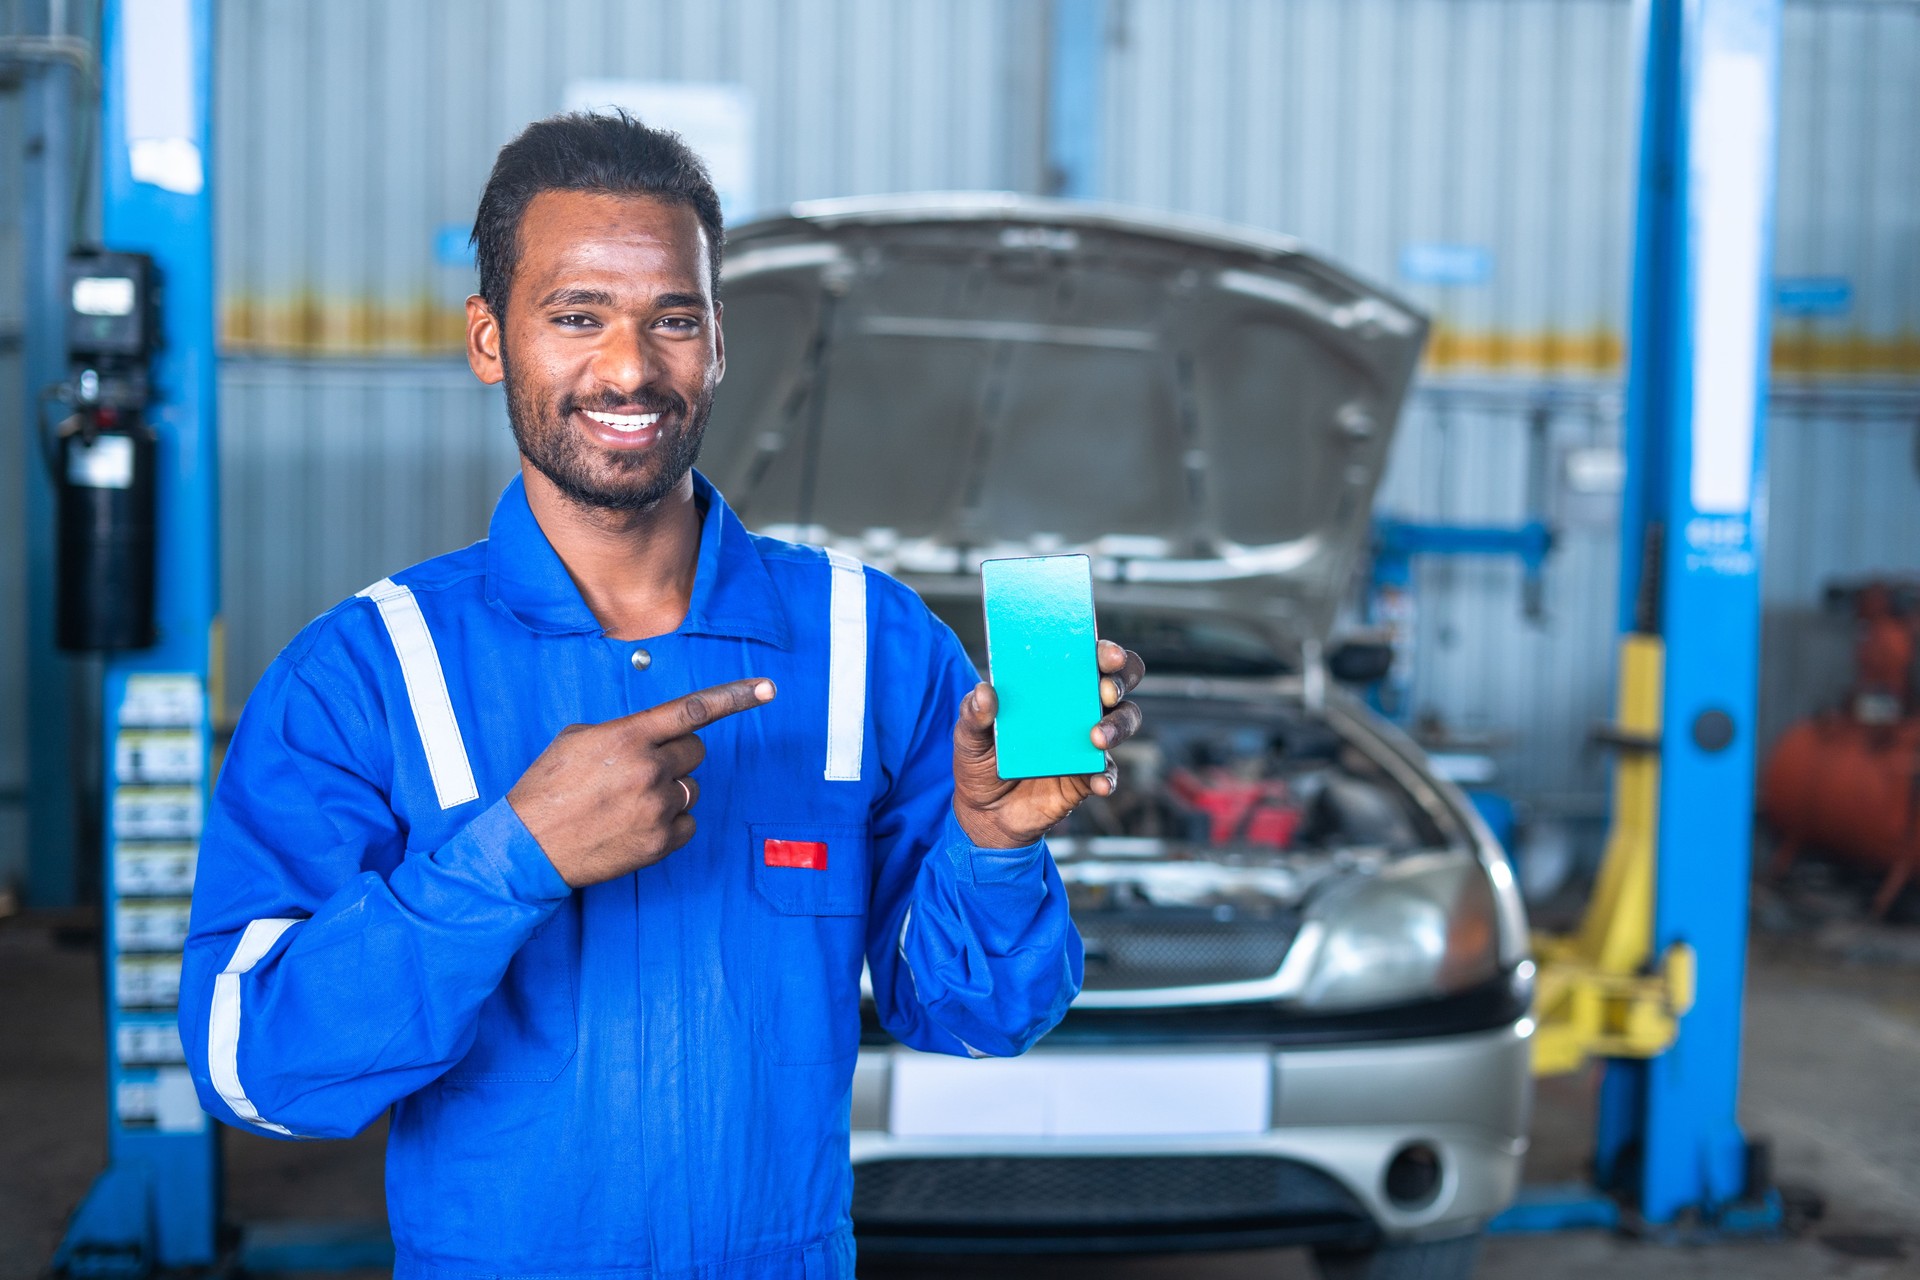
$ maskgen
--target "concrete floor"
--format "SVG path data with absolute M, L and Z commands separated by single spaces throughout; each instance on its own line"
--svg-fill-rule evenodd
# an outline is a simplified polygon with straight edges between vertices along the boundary
M 1679 1246 L 1647 1244 L 1597 1233 L 1489 1240 L 1478 1273 L 1484 1280 L 1720 1277 L 1877 1279 L 1920 1276 L 1920 928 L 1835 926 L 1820 934 L 1760 935 L 1751 979 L 1743 1118 L 1751 1133 L 1772 1138 L 1780 1183 L 1824 1199 L 1825 1214 L 1782 1241 Z M 103 1148 L 103 1061 L 97 967 L 84 930 L 43 918 L 0 919 L 0 1280 L 23 1280 L 43 1274 L 64 1222 L 100 1165 Z M 299 1217 L 382 1218 L 381 1131 L 343 1143 L 282 1144 L 225 1130 L 227 1202 L 233 1218 L 252 1221 Z M 1049 1260 L 1039 1265 L 976 1260 L 862 1267 L 875 1280 L 985 1275 L 1143 1280 L 1305 1280 L 1313 1271 L 1297 1252 L 1271 1251 L 1131 1260 Z M 1577 1077 L 1545 1082 L 1528 1176 L 1545 1182 L 1579 1176 L 1590 1120 L 1590 1082 Z

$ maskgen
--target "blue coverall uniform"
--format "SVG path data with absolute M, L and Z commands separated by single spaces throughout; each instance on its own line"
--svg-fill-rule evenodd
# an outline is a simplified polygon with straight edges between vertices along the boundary
M 749 534 L 713 488 L 695 474 L 705 511 L 690 611 L 676 632 L 632 643 L 606 637 L 535 520 L 517 477 L 501 496 L 486 540 L 380 582 L 310 624 L 276 660 L 249 701 L 220 776 L 201 850 L 180 998 L 182 1035 L 203 1106 L 227 1124 L 284 1137 L 351 1136 L 391 1107 L 387 1192 L 399 1277 L 851 1277 L 849 1113 L 864 960 L 882 1026 L 910 1047 L 953 1054 L 1018 1055 L 1056 1022 L 1079 989 L 1083 952 L 1045 844 L 1004 851 L 973 846 L 952 815 L 951 732 L 975 673 L 953 635 L 908 588 L 845 557 Z M 694 839 L 656 865 L 573 892 L 503 797 L 563 727 L 620 717 L 706 686 L 751 675 L 776 681 L 777 700 L 707 727 Z

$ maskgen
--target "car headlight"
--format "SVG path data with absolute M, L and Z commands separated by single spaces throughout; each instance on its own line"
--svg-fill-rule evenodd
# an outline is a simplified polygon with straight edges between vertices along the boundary
M 1401 859 L 1373 874 L 1334 885 L 1309 906 L 1306 926 L 1316 936 L 1312 962 L 1296 998 L 1300 1006 L 1327 1011 L 1391 1004 L 1458 993 L 1493 978 L 1498 972 L 1496 908 L 1487 873 L 1475 857 L 1461 854 L 1420 854 Z

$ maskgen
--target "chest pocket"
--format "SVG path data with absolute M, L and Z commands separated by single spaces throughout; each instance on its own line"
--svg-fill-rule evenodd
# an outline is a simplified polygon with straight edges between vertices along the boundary
M 869 889 L 870 836 L 863 824 L 757 823 L 748 825 L 748 854 L 758 905 L 752 949 L 755 1023 L 760 1047 L 772 1061 L 786 1065 L 816 1065 L 840 1062 L 857 1052 L 860 1031 L 859 990 Z
M 467 1055 L 441 1079 L 448 1083 L 517 1082 L 545 1083 L 557 1079 L 575 1056 L 578 1040 L 575 974 L 579 961 L 581 897 L 577 893 L 550 916 L 514 956 L 500 985 L 481 1006 L 475 1039 Z

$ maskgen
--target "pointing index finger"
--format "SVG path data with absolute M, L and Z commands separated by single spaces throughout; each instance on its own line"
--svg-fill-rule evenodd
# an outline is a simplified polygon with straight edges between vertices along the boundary
M 772 700 L 776 692 L 772 681 L 756 677 L 726 683 L 699 690 L 662 704 L 639 714 L 651 738 L 660 743 L 701 729 L 727 716 L 751 709 Z

